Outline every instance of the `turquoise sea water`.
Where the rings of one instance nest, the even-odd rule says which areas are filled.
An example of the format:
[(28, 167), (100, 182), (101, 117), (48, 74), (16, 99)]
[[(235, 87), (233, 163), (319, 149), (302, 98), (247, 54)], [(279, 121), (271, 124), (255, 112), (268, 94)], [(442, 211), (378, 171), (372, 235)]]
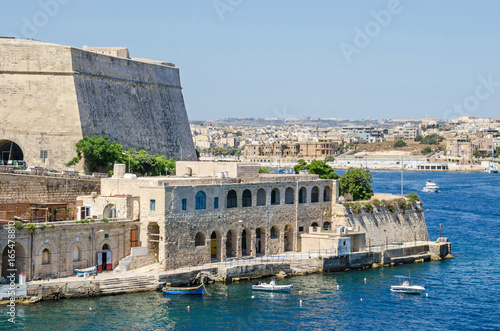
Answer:
[[(423, 201), (430, 238), (435, 240), (439, 235), (439, 224), (442, 224), (442, 236), (451, 239), (454, 259), (450, 260), (392, 267), (294, 277), (279, 281), (284, 284), (294, 283), (293, 293), (251, 292), (252, 282), (208, 285), (207, 290), (211, 295), (192, 297), (167, 297), (158, 292), (151, 292), (87, 299), (64, 300), (17, 307), (17, 323), (15, 327), (7, 321), (6, 308), (0, 308), (0, 330), (28, 329), (33, 330), (213, 330), (221, 329), (236, 330), (500, 330), (500, 175), (479, 173), (422, 172), (405, 172), (405, 193), (417, 192)], [(416, 283), (426, 284), (428, 295), (413, 296), (389, 292), (390, 285), (398, 283), (393, 275), (409, 273)], [(400, 193), (400, 172), (373, 171), (374, 191), (384, 193)], [(441, 192), (433, 194), (420, 192), (427, 179), (433, 179), (441, 188)]]

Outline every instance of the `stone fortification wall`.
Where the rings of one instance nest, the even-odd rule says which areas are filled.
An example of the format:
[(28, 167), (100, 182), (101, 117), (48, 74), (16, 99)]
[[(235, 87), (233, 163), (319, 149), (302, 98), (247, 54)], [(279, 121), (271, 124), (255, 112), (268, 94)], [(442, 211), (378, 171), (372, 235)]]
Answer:
[[(128, 149), (145, 150), (152, 154), (162, 154), (176, 159), (195, 160), (196, 157), (181, 89), (178, 68), (159, 62), (151, 63), (109, 56), (70, 47), (32, 41), (0, 38), (0, 115), (2, 122), (0, 133), (0, 145), (14, 143), (19, 146), (28, 165), (42, 166), (47, 168), (64, 169), (66, 163), (75, 156), (75, 143), (84, 136), (108, 136)], [(42, 160), (40, 151), (47, 151), (47, 157)], [(81, 171), (84, 165), (79, 164), (76, 168)]]
[(430, 240), (425, 220), (424, 213), (419, 209), (413, 209), (407, 210), (403, 213), (399, 211), (392, 213), (388, 211), (375, 211), (372, 213), (363, 212), (359, 214), (350, 214), (346, 216), (346, 226), (355, 228), (358, 227), (362, 231), (366, 232), (367, 245), (381, 245), (386, 243), (397, 242), (426, 241)]
[(123, 145), (125, 149), (132, 148), (138, 150), (144, 149), (151, 154), (160, 154), (184, 160), (197, 160), (182, 93), (178, 68), (165, 65), (157, 65), (128, 59), (113, 57), (72, 48), (72, 63), (75, 74), (74, 79), (82, 132), (85, 137), (95, 135), (102, 136), (107, 135), (110, 139)]
[[(0, 114), (2, 126), (0, 133), (0, 141), (5, 140), (13, 141), (21, 148), (28, 165), (43, 166), (49, 168), (63, 169), (65, 163), (74, 157), (75, 143), (82, 137), (74, 82), (72, 74), (71, 48), (62, 46), (37, 42), (20, 40), (5, 40), (0, 40)], [(40, 150), (47, 150), (47, 158), (45, 162), (40, 157)]]
[(55, 178), (51, 177), (23, 175), (9, 174), (0, 174), (0, 203), (40, 202), (41, 201), (51, 202), (74, 201), (77, 196), (94, 192), (99, 192), (100, 184), (99, 180), (90, 179)]

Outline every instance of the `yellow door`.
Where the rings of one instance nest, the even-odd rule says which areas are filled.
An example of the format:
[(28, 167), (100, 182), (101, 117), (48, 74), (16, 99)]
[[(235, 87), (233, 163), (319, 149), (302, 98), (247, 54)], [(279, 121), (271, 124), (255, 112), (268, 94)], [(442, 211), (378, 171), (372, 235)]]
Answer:
[(216, 256), (217, 252), (217, 239), (211, 239), (211, 254), (212, 256)]

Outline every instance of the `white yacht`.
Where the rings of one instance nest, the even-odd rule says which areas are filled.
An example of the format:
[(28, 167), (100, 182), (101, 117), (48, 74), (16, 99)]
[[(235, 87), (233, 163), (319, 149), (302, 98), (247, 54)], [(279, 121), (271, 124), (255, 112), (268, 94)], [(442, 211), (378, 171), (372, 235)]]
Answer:
[(435, 183), (430, 180), (427, 180), (425, 187), (423, 189), (424, 192), (428, 192), (432, 193), (440, 191), (439, 190), (439, 186), (435, 184)]
[(395, 292), (411, 294), (419, 294), (423, 291), (425, 290), (425, 285), (422, 286), (418, 285), (410, 285), (409, 278), (411, 277), (407, 276), (397, 275), (394, 277), (399, 278), (404, 278), (409, 280), (402, 281), (404, 282), (400, 285), (395, 285), (391, 286), (391, 292)]
[(492, 161), (489, 167), (485, 169), (485, 172), (490, 173), (499, 173), (499, 170), (495, 162), (495, 149), (493, 145), (492, 154)]

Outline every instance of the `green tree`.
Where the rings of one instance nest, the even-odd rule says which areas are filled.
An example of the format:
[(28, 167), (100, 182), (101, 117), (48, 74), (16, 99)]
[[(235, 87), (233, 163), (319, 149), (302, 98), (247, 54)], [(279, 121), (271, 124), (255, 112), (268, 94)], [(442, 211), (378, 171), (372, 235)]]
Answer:
[(324, 161), (314, 160), (313, 159), (309, 165), (304, 159), (298, 159), (298, 165), (294, 166), (294, 171), (297, 175), (300, 170), (308, 170), (312, 174), (318, 174), (320, 178), (325, 179), (337, 179), (341, 177), (333, 171), (335, 170)]
[(428, 145), (438, 144), (444, 140), (445, 139), (441, 136), (437, 134), (432, 134), (423, 138), (420, 142), (420, 144), (430, 144)]
[(423, 137), (421, 135), (417, 135), (414, 140), (417, 142), (419, 142), (423, 140)]
[(349, 193), (353, 198), (353, 200), (366, 200), (370, 199), (373, 195), (372, 184), (372, 174), (368, 171), (362, 169), (356, 168), (349, 168), (345, 174), (340, 178), (340, 194), (343, 195)]
[(259, 169), (259, 173), (270, 173), (269, 168), (270, 167), (260, 167)]
[(76, 156), (65, 165), (70, 166), (76, 165), (84, 158), (84, 166), (87, 171), (94, 172), (98, 171), (105, 172), (111, 171), (114, 163), (117, 162), (121, 162), (123, 157), (123, 146), (109, 140), (110, 139), (106, 136), (102, 138), (95, 136), (91, 137), (85, 137), (79, 140), (76, 144)]
[(406, 147), (407, 145), (407, 143), (406, 142), (402, 140), (399, 140), (393, 144), (394, 149), (395, 148), (399, 148)]
[(432, 151), (430, 147), (427, 147), (425, 148), (420, 152), (425, 155), (431, 153)]
[(163, 155), (157, 155), (159, 154), (151, 155), (143, 150), (137, 152), (132, 149), (126, 152), (126, 157), (124, 158), (128, 161), (128, 157), (130, 154), (130, 160), (131, 172), (137, 174), (142, 175), (157, 176), (162, 175), (166, 173), (166, 168), (168, 168), (167, 174), (170, 175), (175, 174), (175, 169), (176, 161), (172, 159), (168, 159)]
[(335, 159), (333, 155), (327, 155), (324, 160), (326, 162), (333, 162)]

